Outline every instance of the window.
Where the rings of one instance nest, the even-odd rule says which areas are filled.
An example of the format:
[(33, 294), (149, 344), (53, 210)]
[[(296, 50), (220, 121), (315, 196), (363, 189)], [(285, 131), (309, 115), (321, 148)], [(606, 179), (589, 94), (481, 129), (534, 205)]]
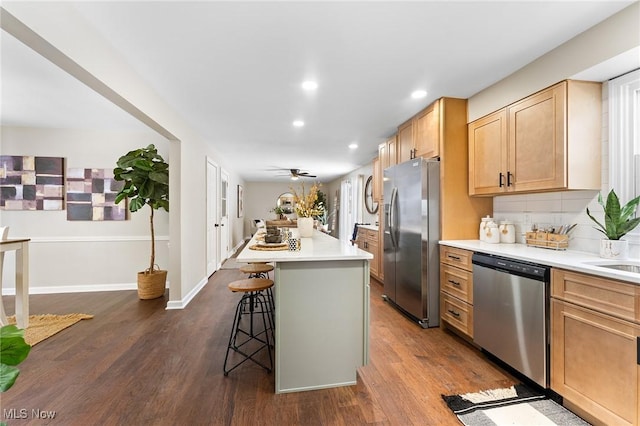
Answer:
[[(609, 81), (609, 170), (610, 187), (615, 190), (622, 204), (640, 195), (640, 70), (635, 70)], [(640, 226), (629, 234), (630, 240), (640, 243)]]

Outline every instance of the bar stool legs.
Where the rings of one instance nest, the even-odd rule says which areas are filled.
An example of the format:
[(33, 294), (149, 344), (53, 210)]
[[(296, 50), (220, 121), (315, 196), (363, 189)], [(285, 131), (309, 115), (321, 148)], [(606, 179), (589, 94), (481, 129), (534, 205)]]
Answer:
[[(225, 357), (223, 371), (225, 376), (233, 370), (249, 360), (270, 372), (273, 368), (273, 361), (271, 352), (272, 344), (269, 335), (273, 328), (272, 318), (268, 298), (263, 291), (269, 289), (274, 285), (272, 280), (260, 278), (253, 278), (233, 282), (228, 285), (229, 289), (235, 292), (243, 291), (244, 293), (236, 308), (233, 324)], [(231, 351), (236, 352), (242, 359), (229, 368), (227, 365)], [(266, 349), (268, 357), (268, 364), (264, 363), (257, 359), (257, 355)], [(243, 311), (247, 314), (243, 322)]]

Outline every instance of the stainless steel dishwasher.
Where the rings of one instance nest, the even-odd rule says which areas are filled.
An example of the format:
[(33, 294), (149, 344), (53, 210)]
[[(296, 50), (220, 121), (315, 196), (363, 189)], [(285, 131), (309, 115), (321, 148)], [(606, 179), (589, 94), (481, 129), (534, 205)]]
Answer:
[(549, 339), (548, 334), (549, 284), (550, 268), (540, 265), (513, 259), (478, 253), (472, 255), (473, 273), (474, 329), (474, 342), (484, 349), (538, 384), (546, 388), (549, 386)]

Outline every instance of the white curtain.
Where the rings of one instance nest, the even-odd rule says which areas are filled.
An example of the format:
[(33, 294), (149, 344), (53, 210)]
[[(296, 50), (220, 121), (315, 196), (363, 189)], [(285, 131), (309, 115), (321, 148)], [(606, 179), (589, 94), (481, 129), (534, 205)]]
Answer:
[(352, 240), (354, 225), (362, 222), (364, 204), (363, 200), (364, 180), (364, 175), (360, 175), (341, 180), (340, 202), (339, 233), (340, 240), (347, 241)]
[[(622, 204), (640, 195), (640, 70), (636, 70), (609, 81), (608, 89), (609, 105), (609, 187), (615, 190)], [(640, 243), (640, 228), (636, 228), (624, 238), (635, 243)]]
[(351, 239), (353, 228), (355, 221), (353, 217), (352, 192), (352, 184), (351, 179), (346, 179), (341, 181), (339, 221), (339, 239), (347, 242)]

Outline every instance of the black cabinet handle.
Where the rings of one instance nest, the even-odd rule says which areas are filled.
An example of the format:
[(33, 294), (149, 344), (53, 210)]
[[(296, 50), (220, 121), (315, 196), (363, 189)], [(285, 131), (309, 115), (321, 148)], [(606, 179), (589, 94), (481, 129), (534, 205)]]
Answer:
[(512, 184), (512, 178), (513, 174), (509, 171), (507, 173), (507, 186), (511, 186)]
[(449, 282), (455, 286), (460, 286), (460, 283), (452, 280), (448, 280), (448, 282)]
[(448, 312), (456, 317), (460, 317), (460, 313), (458, 313), (453, 310), (449, 309)]
[(640, 365), (640, 337), (637, 337), (637, 365)]
[(500, 172), (499, 175), (499, 187), (503, 187), (504, 185), (504, 174)]
[(455, 260), (460, 260), (460, 257), (451, 255), (448, 255), (449, 258)]

